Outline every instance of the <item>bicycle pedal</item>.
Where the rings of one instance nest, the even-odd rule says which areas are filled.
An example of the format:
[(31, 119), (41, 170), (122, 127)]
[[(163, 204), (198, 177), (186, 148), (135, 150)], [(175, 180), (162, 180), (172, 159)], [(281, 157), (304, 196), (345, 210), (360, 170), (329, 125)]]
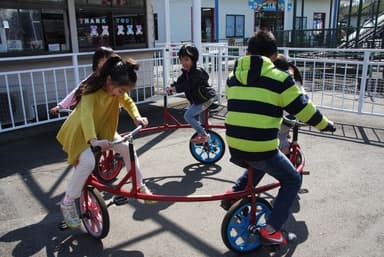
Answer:
[(61, 221), (58, 225), (59, 230), (62, 231), (69, 229), (69, 226), (64, 222), (66, 221)]
[(304, 171), (303, 169), (302, 174), (303, 175), (310, 175), (310, 171), (306, 170)]
[(118, 206), (123, 205), (128, 203), (129, 199), (128, 197), (122, 196), (115, 196), (112, 201), (112, 203)]

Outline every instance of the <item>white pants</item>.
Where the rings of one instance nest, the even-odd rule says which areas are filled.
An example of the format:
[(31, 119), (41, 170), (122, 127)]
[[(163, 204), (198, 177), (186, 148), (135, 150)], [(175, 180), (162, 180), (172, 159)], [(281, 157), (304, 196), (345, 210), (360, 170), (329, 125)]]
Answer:
[[(95, 166), (95, 158), (91, 148), (88, 148), (82, 152), (79, 157), (78, 163), (68, 184), (66, 191), (66, 195), (72, 199), (76, 199), (80, 197), (82, 189), (88, 177), (92, 172)], [(123, 157), (125, 164), (127, 172), (129, 172), (131, 168), (131, 162), (129, 154), (129, 148), (128, 143), (123, 143), (119, 144), (113, 145), (112, 149)], [(139, 162), (135, 151), (136, 175), (136, 181), (139, 188), (143, 186), (142, 175), (140, 168)], [(117, 133), (114, 139), (121, 138)]]

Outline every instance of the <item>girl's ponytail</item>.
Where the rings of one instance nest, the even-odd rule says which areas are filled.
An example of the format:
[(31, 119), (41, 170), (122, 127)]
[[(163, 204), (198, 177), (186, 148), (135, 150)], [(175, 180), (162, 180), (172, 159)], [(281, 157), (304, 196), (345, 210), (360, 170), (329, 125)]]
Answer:
[(100, 70), (99, 74), (94, 76), (90, 76), (86, 81), (83, 82), (84, 86), (82, 90), (81, 95), (89, 94), (93, 93), (97, 91), (105, 85), (107, 78), (112, 72), (115, 66), (120, 62), (122, 62), (122, 60), (120, 56), (115, 56), (108, 58), (108, 59), (104, 64)]
[(126, 61), (122, 61), (117, 63), (116, 64), (111, 71), (110, 75), (113, 82), (117, 85), (129, 85), (127, 84), (135, 85), (135, 84), (137, 80), (137, 72), (139, 68), (139, 64), (133, 59), (129, 57)]
[(90, 94), (95, 92), (102, 88), (106, 83), (107, 77), (110, 76), (111, 80), (115, 85), (120, 86), (130, 85), (135, 86), (137, 79), (137, 70), (139, 69), (139, 65), (134, 59), (128, 58), (127, 61), (124, 61), (118, 56), (111, 57), (105, 62), (98, 75), (94, 74), (81, 84), (75, 95), (77, 102), (79, 102), (82, 95)]

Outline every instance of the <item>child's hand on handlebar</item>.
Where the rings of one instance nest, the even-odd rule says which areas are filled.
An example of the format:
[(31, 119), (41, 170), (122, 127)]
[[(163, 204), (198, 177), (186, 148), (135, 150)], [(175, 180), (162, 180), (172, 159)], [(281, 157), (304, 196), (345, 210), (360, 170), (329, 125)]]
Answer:
[(171, 95), (175, 92), (175, 88), (173, 87), (167, 87), (166, 89), (167, 95)]
[(141, 125), (144, 127), (144, 128), (148, 126), (148, 119), (145, 117), (140, 117), (135, 120), (135, 124), (136, 126)]
[(104, 139), (102, 140), (101, 140), (94, 139), (90, 140), (90, 143), (92, 147), (97, 148), (95, 147), (100, 147), (102, 151), (104, 151), (110, 149), (112, 145), (110, 141)]
[(51, 108), (49, 112), (54, 115), (56, 115), (60, 112), (58, 111), (62, 108), (58, 105), (56, 106), (52, 108)]

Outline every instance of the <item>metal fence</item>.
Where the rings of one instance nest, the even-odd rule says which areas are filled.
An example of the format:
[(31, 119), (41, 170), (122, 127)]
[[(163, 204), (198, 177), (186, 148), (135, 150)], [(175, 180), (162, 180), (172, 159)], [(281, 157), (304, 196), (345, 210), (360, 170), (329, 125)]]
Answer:
[[(305, 89), (312, 100), (318, 107), (363, 114), (384, 116), (384, 61), (380, 59), (384, 51), (374, 50), (364, 50), (296, 48), (282, 48), (279, 50), (286, 55), (288, 59), (296, 64), (303, 74)], [(65, 119), (65, 116), (57, 116), (49, 113), (49, 109), (54, 106), (79, 84), (80, 79), (86, 77), (91, 71), (91, 64), (79, 65), (78, 59), (84, 55), (91, 55), (92, 53), (30, 57), (29, 58), (37, 61), (71, 57), (72, 65), (48, 68), (0, 72), (0, 133), (13, 130)], [(138, 54), (143, 57), (137, 58), (140, 64), (139, 79), (135, 89), (130, 95), (138, 104), (161, 99), (165, 88), (180, 75), (181, 66), (177, 57), (178, 45), (174, 45), (168, 49), (163, 47), (151, 49), (119, 51), (118, 54)], [(238, 57), (246, 54), (246, 47), (240, 46), (229, 46), (225, 44), (203, 44), (200, 61), (201, 65), (210, 74), (210, 84), (214, 86), (219, 94), (219, 102), (225, 101), (225, 86), (228, 75), (233, 69), (235, 61)], [(0, 62), (15, 61), (15, 58), (2, 58)]]

